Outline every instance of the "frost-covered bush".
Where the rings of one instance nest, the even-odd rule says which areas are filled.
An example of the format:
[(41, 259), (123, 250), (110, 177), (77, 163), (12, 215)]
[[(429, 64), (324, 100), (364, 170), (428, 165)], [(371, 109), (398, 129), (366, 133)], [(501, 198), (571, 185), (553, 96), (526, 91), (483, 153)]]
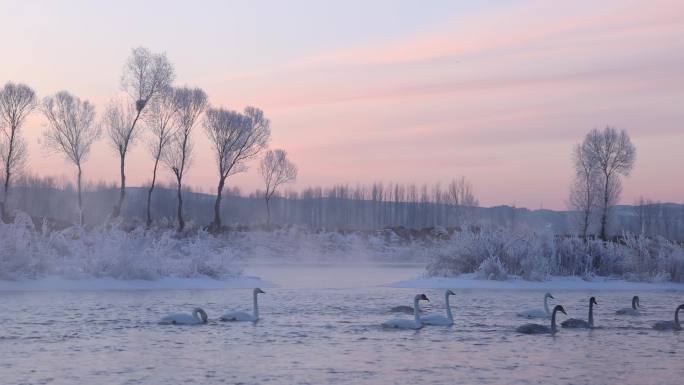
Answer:
[(497, 256), (491, 256), (483, 261), (478, 268), (475, 274), (477, 278), (481, 279), (494, 280), (504, 280), (508, 279), (508, 274), (505, 268)]
[(199, 230), (194, 235), (180, 236), (173, 230), (146, 230), (142, 227), (136, 227), (129, 231), (119, 223), (111, 223), (89, 230), (78, 227), (72, 227), (59, 231), (48, 231), (46, 225), (39, 231), (27, 215), (19, 213), (12, 224), (0, 224), (0, 279), (34, 278), (51, 275), (73, 278), (86, 277), (108, 277), (120, 279), (155, 279), (168, 276), (187, 277), (207, 276), (218, 279), (236, 276), (241, 273), (240, 263), (231, 249), (219, 239)]
[(599, 240), (585, 240), (575, 237), (558, 237), (549, 232), (512, 232), (499, 229), (482, 229), (477, 232), (464, 232), (453, 235), (434, 256), (427, 266), (427, 274), (431, 276), (456, 276), (463, 273), (475, 273), (479, 278), (495, 279), (497, 271), (531, 280), (545, 280), (551, 275), (579, 275), (589, 279), (595, 276), (612, 276), (641, 281), (671, 281), (684, 282), (684, 247), (661, 237), (651, 238), (639, 235), (624, 234), (619, 242), (606, 242)]

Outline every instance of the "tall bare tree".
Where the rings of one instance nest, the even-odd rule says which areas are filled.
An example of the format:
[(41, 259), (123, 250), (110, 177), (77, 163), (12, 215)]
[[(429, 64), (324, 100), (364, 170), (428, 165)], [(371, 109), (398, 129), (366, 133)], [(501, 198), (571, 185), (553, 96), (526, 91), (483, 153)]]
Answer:
[(206, 93), (200, 88), (190, 88), (185, 87), (179, 88), (175, 91), (175, 98), (177, 105), (177, 113), (175, 117), (175, 122), (176, 130), (164, 156), (164, 161), (173, 173), (177, 183), (177, 212), (178, 230), (182, 231), (185, 225), (182, 208), (182, 180), (190, 164), (193, 146), (191, 138), (192, 131), (201, 115), (208, 106), (208, 99)]
[(447, 187), (446, 196), (447, 202), (453, 205), (456, 213), (457, 221), (462, 224), (473, 220), (473, 209), (479, 205), (479, 203), (474, 194), (472, 184), (464, 177), (452, 180)]
[(152, 225), (151, 206), (151, 201), (156, 182), (159, 162), (173, 138), (175, 130), (174, 122), (178, 111), (178, 103), (176, 99), (176, 91), (172, 88), (168, 87), (162, 91), (152, 104), (148, 108), (145, 118), (150, 131), (150, 135), (148, 143), (150, 153), (154, 159), (154, 163), (151, 183), (147, 192), (146, 211), (146, 222), (148, 227)]
[(130, 106), (124, 106), (120, 103), (111, 105), (106, 115), (108, 126), (108, 132), (111, 146), (118, 152), (120, 160), (120, 175), (121, 179), (119, 199), (114, 207), (113, 216), (119, 217), (124, 202), (126, 193), (125, 170), (125, 159), (129, 148), (133, 145), (138, 133), (137, 125), (146, 107), (161, 91), (170, 86), (174, 78), (174, 69), (166, 57), (165, 53), (153, 53), (142, 47), (134, 48), (124, 67), (121, 82), (121, 88), (128, 93), (132, 100)]
[(636, 157), (636, 149), (632, 143), (626, 131), (607, 126), (602, 130), (594, 129), (587, 134), (582, 146), (588, 157), (600, 175), (601, 197), (601, 228), (600, 235), (603, 240), (607, 240), (608, 220), (611, 208), (618, 201), (621, 190), (621, 176), (628, 176), (634, 165)]
[(55, 95), (44, 99), (42, 107), (43, 112), (48, 122), (47, 130), (44, 132), (45, 146), (50, 150), (60, 153), (77, 167), (77, 185), (79, 216), (79, 224), (83, 226), (84, 220), (82, 198), (82, 164), (87, 159), (93, 142), (98, 139), (101, 133), (100, 129), (95, 123), (95, 107), (86, 100), (82, 100), (65, 91), (61, 91)]
[(601, 191), (600, 186), (598, 169), (595, 163), (587, 152), (588, 148), (581, 144), (575, 146), (573, 153), (573, 164), (575, 172), (575, 176), (571, 188), (569, 202), (571, 208), (578, 212), (580, 232), (585, 242), (588, 240), (592, 226), (595, 212), (599, 205)]
[(214, 208), (214, 218), (210, 226), (211, 231), (219, 231), (221, 227), (220, 208), (225, 181), (230, 176), (247, 170), (246, 162), (254, 157), (267, 146), (270, 135), (270, 125), (268, 119), (264, 119), (262, 110), (251, 107), (247, 107), (245, 115), (221, 108), (208, 110), (204, 124), (205, 130), (212, 144), (218, 166), (219, 180)]
[(34, 110), (37, 103), (35, 92), (28, 85), (9, 82), (0, 90), (0, 131), (2, 135), (0, 139), (0, 155), (2, 162), (2, 174), (4, 178), (3, 191), (3, 198), (0, 204), (0, 215), (4, 221), (9, 220), (6, 206), (12, 176), (20, 171), (26, 161), (27, 151), (26, 144), (20, 130), (28, 115)]
[(295, 181), (298, 173), (297, 167), (288, 159), (286, 151), (278, 149), (267, 151), (260, 163), (260, 173), (265, 185), (265, 190), (264, 195), (267, 211), (267, 223), (269, 226), (271, 221), (270, 206), (270, 201), (279, 186), (283, 184)]

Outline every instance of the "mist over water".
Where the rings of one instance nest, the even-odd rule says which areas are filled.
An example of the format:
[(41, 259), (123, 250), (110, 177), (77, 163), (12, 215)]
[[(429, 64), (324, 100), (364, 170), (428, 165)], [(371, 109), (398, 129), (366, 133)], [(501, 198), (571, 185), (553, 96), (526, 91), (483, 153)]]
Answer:
[[(252, 310), (250, 289), (11, 292), (0, 292), (0, 355), (0, 376), (5, 384), (34, 383), (68, 384), (129, 383), (359, 384), (423, 383), (528, 384), (578, 384), (619, 382), (625, 384), (675, 384), (683, 376), (682, 353), (683, 332), (658, 332), (649, 328), (654, 320), (671, 320), (675, 304), (683, 301), (682, 291), (651, 291), (640, 294), (645, 313), (639, 317), (614, 316), (615, 309), (630, 305), (631, 291), (575, 291), (553, 292), (557, 302), (564, 305), (570, 317), (586, 318), (587, 297), (594, 294), (600, 303), (595, 309), (597, 330), (561, 330), (555, 337), (544, 335), (519, 335), (514, 327), (529, 321), (514, 316), (519, 309), (542, 306), (543, 290), (457, 290), (452, 302), (456, 325), (452, 327), (426, 327), (418, 331), (384, 330), (379, 325), (388, 318), (409, 316), (389, 314), (390, 307), (409, 303), (416, 292), (425, 292), (432, 301), (424, 307), (426, 312), (444, 313), (443, 290), (390, 288), (384, 284), (421, 275), (422, 265), (286, 265), (261, 264), (246, 266), (246, 275), (258, 275), (275, 285), (259, 298), (261, 320), (257, 324), (218, 322), (219, 315), (233, 308)], [(162, 316), (172, 312), (187, 311), (201, 305), (209, 315), (209, 324), (200, 326), (164, 326), (156, 324)]]

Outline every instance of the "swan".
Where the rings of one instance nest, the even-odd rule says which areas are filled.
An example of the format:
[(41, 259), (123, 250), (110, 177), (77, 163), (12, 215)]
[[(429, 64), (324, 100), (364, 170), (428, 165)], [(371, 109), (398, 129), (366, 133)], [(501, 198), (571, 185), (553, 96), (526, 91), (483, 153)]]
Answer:
[(421, 322), (419, 315), (419, 301), (422, 300), (429, 301), (428, 297), (424, 294), (417, 294), (414, 298), (414, 320), (406, 319), (391, 319), (383, 323), (382, 326), (386, 328), (409, 329), (415, 329), (413, 330), (421, 329), (423, 325)]
[(206, 324), (208, 321), (208, 317), (205, 311), (199, 307), (192, 310), (192, 314), (182, 313), (171, 314), (166, 316), (161, 319), (160, 324), (166, 324), (193, 325)]
[(555, 299), (549, 292), (544, 295), (544, 308), (542, 309), (536, 308), (538, 309), (531, 309), (523, 310), (517, 313), (518, 317), (535, 318), (549, 318), (551, 314), (549, 310), (548, 303), (548, 299)]
[(597, 304), (595, 297), (591, 296), (589, 303), (589, 307), (588, 322), (582, 319), (573, 318), (565, 320), (561, 324), (562, 327), (567, 328), (593, 328), (594, 326), (593, 309), (593, 305)]
[(640, 306), (639, 296), (634, 296), (632, 300), (632, 307), (630, 308), (623, 308), (616, 311), (617, 316), (618, 315), (631, 315), (636, 316), (640, 315), (640, 311), (638, 309)]
[(676, 331), (682, 330), (678, 315), (680, 310), (684, 310), (684, 304), (680, 304), (676, 309), (675, 314), (674, 321), (660, 321), (654, 324), (653, 327), (656, 330), (678, 330)]
[(391, 313), (398, 313), (413, 314), (414, 310), (414, 308), (410, 306), (404, 305), (401, 305), (393, 307), (390, 310)]
[(556, 313), (560, 311), (563, 314), (567, 315), (564, 309), (561, 305), (556, 305), (553, 310), (551, 317), (551, 328), (543, 325), (529, 323), (519, 326), (516, 330), (517, 332), (525, 334), (545, 334), (549, 333), (554, 334), (557, 332), (556, 321)]
[(259, 288), (255, 288), (253, 291), (253, 314), (241, 311), (231, 311), (227, 312), (220, 317), (220, 321), (242, 321), (257, 322), (259, 319), (259, 314), (257, 300), (257, 295), (265, 292)]
[(446, 313), (446, 317), (437, 314), (424, 316), (420, 319), (422, 324), (429, 325), (446, 326), (450, 326), (454, 324), (453, 317), (449, 302), (449, 296), (456, 294), (450, 290), (446, 290), (445, 295)]

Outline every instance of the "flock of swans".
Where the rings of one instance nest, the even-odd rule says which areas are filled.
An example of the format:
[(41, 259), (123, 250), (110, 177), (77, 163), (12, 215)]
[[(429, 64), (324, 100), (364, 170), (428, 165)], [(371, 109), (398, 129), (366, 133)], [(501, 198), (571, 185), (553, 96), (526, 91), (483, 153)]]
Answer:
[[(434, 326), (452, 326), (454, 322), (453, 315), (449, 301), (449, 297), (456, 294), (451, 290), (446, 290), (444, 296), (446, 316), (435, 314), (421, 316), (420, 301), (430, 301), (424, 293), (415, 295), (412, 306), (398, 306), (391, 308), (389, 312), (402, 313), (413, 313), (413, 319), (399, 318), (394, 318), (382, 323), (382, 327), (387, 328), (418, 330), (427, 325)], [(516, 328), (517, 332), (525, 334), (555, 334), (557, 330), (556, 317), (559, 312), (567, 316), (566, 312), (562, 305), (556, 305), (551, 311), (547, 300), (555, 298), (549, 293), (545, 293), (544, 298), (544, 308), (522, 310), (516, 314), (520, 317), (550, 319), (550, 326), (533, 323), (524, 324)], [(189, 325), (197, 325), (209, 323), (207, 314), (202, 308), (195, 308), (191, 314), (183, 313), (170, 314), (161, 319), (160, 324)], [(257, 296), (266, 292), (256, 287), (253, 291), (253, 310), (251, 314), (244, 311), (228, 311), (219, 318), (220, 321), (231, 322), (243, 321), (250, 322), (259, 322), (259, 313)], [(588, 320), (571, 318), (561, 322), (561, 328), (577, 328), (589, 329), (594, 328), (593, 306), (598, 305), (596, 298), (592, 296), (589, 300)], [(651, 326), (656, 330), (682, 330), (679, 318), (679, 311), (684, 309), (684, 304), (680, 304), (675, 310), (674, 321), (659, 321)], [(640, 305), (638, 296), (633, 296), (631, 307), (617, 310), (615, 315), (623, 315), (636, 316), (640, 315)]]

